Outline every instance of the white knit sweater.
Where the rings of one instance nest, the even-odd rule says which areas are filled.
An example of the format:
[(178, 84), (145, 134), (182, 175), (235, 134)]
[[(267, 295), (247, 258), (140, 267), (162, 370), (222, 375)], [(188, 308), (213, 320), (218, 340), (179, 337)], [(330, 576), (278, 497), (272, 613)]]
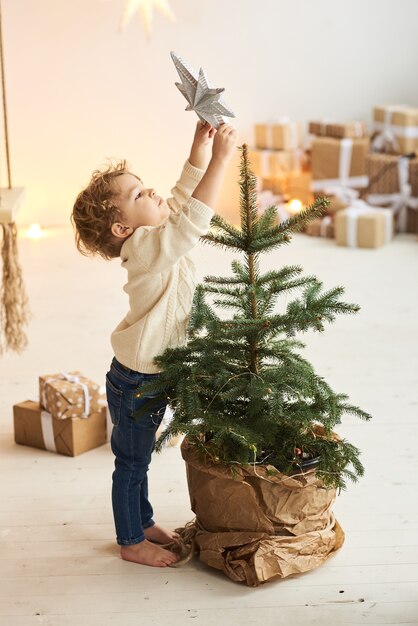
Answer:
[(122, 266), (128, 271), (128, 281), (123, 287), (129, 297), (129, 312), (112, 333), (111, 341), (116, 359), (125, 366), (142, 373), (157, 373), (161, 369), (153, 361), (154, 357), (164, 352), (167, 347), (176, 347), (186, 344), (186, 328), (188, 323), (195, 286), (195, 266), (191, 253), (201, 236), (208, 232), (214, 210), (190, 196), (205, 172), (186, 162), (179, 180), (172, 190), (173, 197), (166, 200), (171, 212), (167, 220), (158, 227), (149, 226), (139, 227), (124, 243), (121, 249)]

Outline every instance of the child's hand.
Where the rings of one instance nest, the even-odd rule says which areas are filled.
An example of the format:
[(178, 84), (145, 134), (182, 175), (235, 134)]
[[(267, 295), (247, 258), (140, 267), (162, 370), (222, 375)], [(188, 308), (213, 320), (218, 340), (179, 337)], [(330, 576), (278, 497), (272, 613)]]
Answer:
[(200, 169), (206, 169), (209, 159), (207, 148), (211, 139), (216, 132), (216, 129), (209, 124), (198, 121), (197, 124), (191, 149), (189, 161), (192, 165)]
[(198, 120), (197, 124), (193, 142), (196, 146), (209, 144), (210, 140), (214, 135), (216, 133), (216, 129), (208, 123), (204, 123)]
[(213, 143), (212, 154), (214, 159), (224, 162), (229, 161), (236, 147), (237, 135), (236, 129), (229, 124), (222, 124), (217, 131)]

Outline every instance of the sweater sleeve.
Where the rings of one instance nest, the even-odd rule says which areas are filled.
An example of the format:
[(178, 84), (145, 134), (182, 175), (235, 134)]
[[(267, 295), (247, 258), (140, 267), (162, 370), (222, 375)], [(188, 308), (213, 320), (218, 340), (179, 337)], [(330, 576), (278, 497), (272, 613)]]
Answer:
[(192, 166), (190, 162), (186, 161), (179, 180), (177, 181), (175, 186), (171, 189), (172, 197), (167, 199), (167, 203), (171, 211), (171, 212), (178, 213), (191, 196), (197, 185), (200, 181), (204, 174), (204, 171)]
[(124, 244), (123, 256), (134, 257), (136, 262), (143, 267), (146, 272), (159, 273), (164, 271), (177, 262), (179, 258), (191, 251), (197, 244), (200, 237), (206, 234), (210, 227), (210, 222), (214, 214), (214, 210), (193, 197), (189, 197), (194, 188), (193, 183), (197, 184), (204, 172), (186, 163), (179, 181), (172, 190), (173, 196), (170, 200), (171, 213), (165, 222), (158, 227), (146, 226), (137, 228), (130, 238)]

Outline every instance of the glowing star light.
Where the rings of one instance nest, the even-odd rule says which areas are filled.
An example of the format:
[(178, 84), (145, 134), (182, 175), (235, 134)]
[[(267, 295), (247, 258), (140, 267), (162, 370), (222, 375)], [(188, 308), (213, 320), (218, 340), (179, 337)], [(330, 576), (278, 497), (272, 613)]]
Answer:
[(167, 0), (126, 0), (125, 8), (121, 19), (120, 30), (124, 30), (125, 27), (131, 19), (135, 12), (139, 12), (142, 19), (147, 38), (150, 39), (152, 33), (153, 13), (154, 8), (155, 8), (168, 19), (175, 22), (175, 17)]
[(175, 82), (177, 87), (189, 103), (185, 110), (189, 111), (194, 110), (202, 122), (207, 122), (217, 129), (224, 121), (222, 116), (235, 117), (231, 109), (224, 103), (220, 99), (220, 94), (224, 92), (224, 88), (210, 88), (208, 78), (201, 67), (198, 77), (174, 52), (170, 53), (182, 83)]

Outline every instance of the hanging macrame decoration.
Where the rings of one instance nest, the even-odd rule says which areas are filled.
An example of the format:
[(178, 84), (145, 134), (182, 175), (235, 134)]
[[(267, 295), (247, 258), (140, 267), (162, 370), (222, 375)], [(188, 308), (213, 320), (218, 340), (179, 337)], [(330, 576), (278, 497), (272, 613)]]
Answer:
[(2, 282), (0, 288), (0, 355), (6, 350), (12, 350), (19, 353), (27, 346), (27, 338), (23, 328), (27, 323), (29, 318), (28, 303), (21, 270), (18, 259), (17, 236), (17, 229), (13, 216), (21, 202), (24, 194), (23, 188), (12, 188), (11, 179), (5, 85), (1, 14), (1, 4), (0, 7), (0, 62), (2, 93), (5, 143), (8, 181), (8, 188), (0, 188), (0, 220), (1, 232)]

